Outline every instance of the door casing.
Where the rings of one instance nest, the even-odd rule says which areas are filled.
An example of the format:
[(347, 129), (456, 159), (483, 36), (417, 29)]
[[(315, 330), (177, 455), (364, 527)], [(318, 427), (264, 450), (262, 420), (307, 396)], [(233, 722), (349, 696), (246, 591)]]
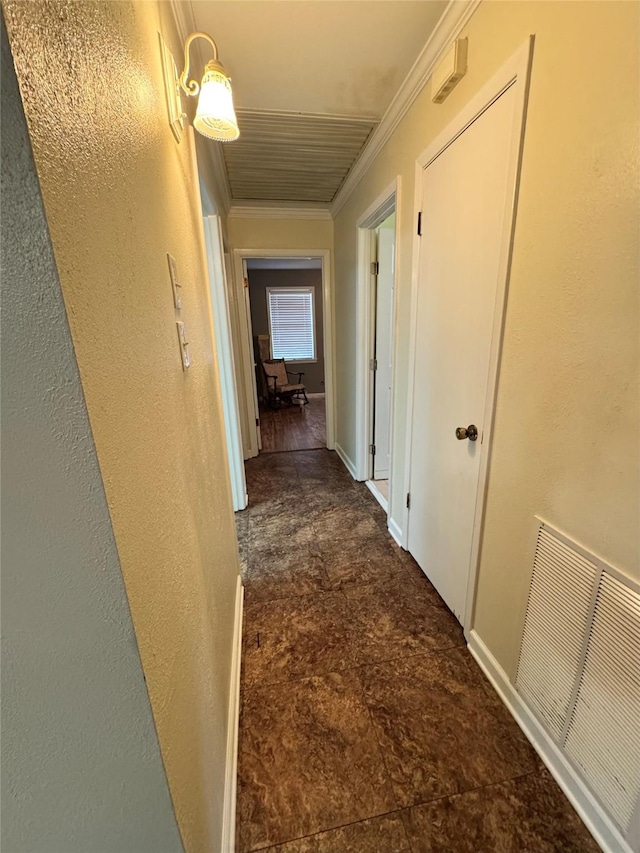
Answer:
[[(505, 310), (514, 236), (519, 178), (534, 41), (531, 35), (520, 48), (446, 127), (415, 161), (414, 228), (411, 293), (411, 323), (409, 345), (409, 392), (407, 396), (405, 481), (408, 495), (411, 490), (412, 460), (411, 456), (414, 395), (416, 376), (416, 352), (420, 241), (417, 228), (418, 216), (423, 207), (422, 182), (424, 169), (509, 87), (515, 86), (516, 103), (514, 108), (508, 169), (509, 173), (494, 316), (484, 418), (483, 450), (480, 467), (475, 510), (471, 553), (466, 596), (464, 630), (467, 640), (473, 626), (479, 557), (482, 538), (486, 492), (491, 453), (497, 385), (504, 327)], [(408, 547), (409, 507), (404, 505), (401, 546)]]
[(212, 315), (212, 320), (216, 333), (215, 337), (218, 354), (218, 365), (223, 406), (234, 511), (244, 510), (247, 505), (247, 493), (244, 467), (238, 396), (236, 380), (230, 310), (231, 306), (229, 291), (230, 283), (227, 279), (224, 258), (223, 242), (220, 216), (205, 216), (204, 221), (204, 230), (206, 243)]
[[(375, 301), (373, 297), (371, 262), (375, 259), (373, 242), (375, 229), (395, 210), (397, 224), (400, 213), (401, 190), (400, 175), (383, 190), (383, 191), (358, 219), (356, 225), (357, 257), (356, 376), (356, 443), (355, 480), (369, 481), (371, 466), (369, 448), (373, 434), (373, 376), (370, 366), (370, 359), (374, 356), (375, 339)], [(390, 532), (397, 538), (393, 500), (394, 448), (395, 375), (397, 338), (396, 329), (397, 316), (396, 303), (398, 266), (396, 261), (394, 272), (394, 296), (392, 330), (393, 357), (389, 444), (390, 451), (389, 474), (389, 498), (387, 510)], [(396, 259), (398, 240), (398, 227), (396, 223)]]

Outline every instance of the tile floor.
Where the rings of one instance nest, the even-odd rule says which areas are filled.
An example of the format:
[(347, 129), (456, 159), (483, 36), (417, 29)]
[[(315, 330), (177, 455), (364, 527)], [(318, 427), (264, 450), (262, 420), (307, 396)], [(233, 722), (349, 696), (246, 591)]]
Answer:
[(386, 531), (384, 514), (366, 487), (353, 481), (334, 452), (319, 450), (262, 455), (246, 464), (250, 506), (237, 519), (245, 591), (237, 823), (237, 852), (268, 850), (272, 853), (581, 853), (597, 853), (596, 846), (467, 651), (460, 627), (410, 556), (397, 547)]

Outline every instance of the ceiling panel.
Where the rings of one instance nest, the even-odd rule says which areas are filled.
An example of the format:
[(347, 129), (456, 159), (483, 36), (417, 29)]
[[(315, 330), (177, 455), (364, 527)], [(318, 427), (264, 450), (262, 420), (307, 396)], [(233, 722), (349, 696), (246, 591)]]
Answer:
[(378, 121), (374, 118), (366, 118), (285, 112), (237, 110), (238, 120), (241, 133), (239, 140), (222, 146), (233, 200), (255, 200), (331, 202)]
[[(382, 116), (436, 25), (447, 4), (445, 0), (304, 0), (192, 0), (195, 28), (209, 32), (217, 41), (222, 62), (232, 77), (236, 107), (255, 110), (279, 110), (348, 115)], [(207, 47), (202, 47), (203, 60), (209, 58)]]

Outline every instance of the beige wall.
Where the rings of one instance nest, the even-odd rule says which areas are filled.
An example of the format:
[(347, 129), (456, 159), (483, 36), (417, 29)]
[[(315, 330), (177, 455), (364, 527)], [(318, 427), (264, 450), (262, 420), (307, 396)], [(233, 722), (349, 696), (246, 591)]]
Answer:
[[(201, 211), (196, 209), (187, 141), (176, 144), (167, 122), (158, 39), (159, 29), (178, 58), (182, 49), (167, 8), (154, 2), (7, 2), (3, 4), (79, 369), (164, 763), (185, 848), (192, 853), (219, 850), (221, 829), (234, 606), (238, 561), (206, 278), (201, 241)], [(176, 323), (165, 253), (176, 256), (183, 294), (183, 313), (191, 348), (192, 368), (183, 374), (177, 343)]]
[(400, 508), (406, 488), (403, 482), (411, 259), (414, 222), (413, 191), (415, 158), (532, 32), (536, 37), (516, 232), (475, 622), (476, 629), (504, 668), (514, 673), (530, 571), (529, 537), (536, 512), (624, 570), (638, 577), (638, 290), (638, 2), (483, 2), (465, 29), (469, 40), (469, 72), (442, 106), (432, 104), (427, 86), (335, 220), (335, 245), (338, 424), (337, 440), (353, 460), (355, 451), (355, 221), (397, 175), (401, 176), (398, 266), (398, 312), (393, 505)]
[(232, 249), (333, 249), (333, 222), (329, 220), (255, 218), (232, 217), (227, 218), (227, 229), (229, 244)]
[(2, 345), (2, 797), (1, 850), (36, 853), (107, 853), (128, 850), (138, 853), (177, 853), (182, 850), (147, 692), (57, 272), (13, 64), (3, 24), (2, 29), (1, 239)]

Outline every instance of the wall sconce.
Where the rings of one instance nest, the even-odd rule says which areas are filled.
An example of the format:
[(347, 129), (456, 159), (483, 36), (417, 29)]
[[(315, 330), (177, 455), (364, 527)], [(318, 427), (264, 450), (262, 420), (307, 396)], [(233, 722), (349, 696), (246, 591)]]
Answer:
[[(196, 32), (189, 35), (185, 43), (185, 54), (184, 69), (179, 79), (180, 88), (191, 98), (199, 95), (197, 109), (193, 124), (195, 129), (206, 137), (223, 142), (236, 140), (240, 135), (233, 104), (230, 78), (218, 58), (218, 51), (216, 43), (207, 33)], [(197, 38), (205, 39), (212, 46), (214, 56), (205, 66), (204, 74), (200, 83), (193, 79), (189, 81), (189, 50), (192, 43)]]

